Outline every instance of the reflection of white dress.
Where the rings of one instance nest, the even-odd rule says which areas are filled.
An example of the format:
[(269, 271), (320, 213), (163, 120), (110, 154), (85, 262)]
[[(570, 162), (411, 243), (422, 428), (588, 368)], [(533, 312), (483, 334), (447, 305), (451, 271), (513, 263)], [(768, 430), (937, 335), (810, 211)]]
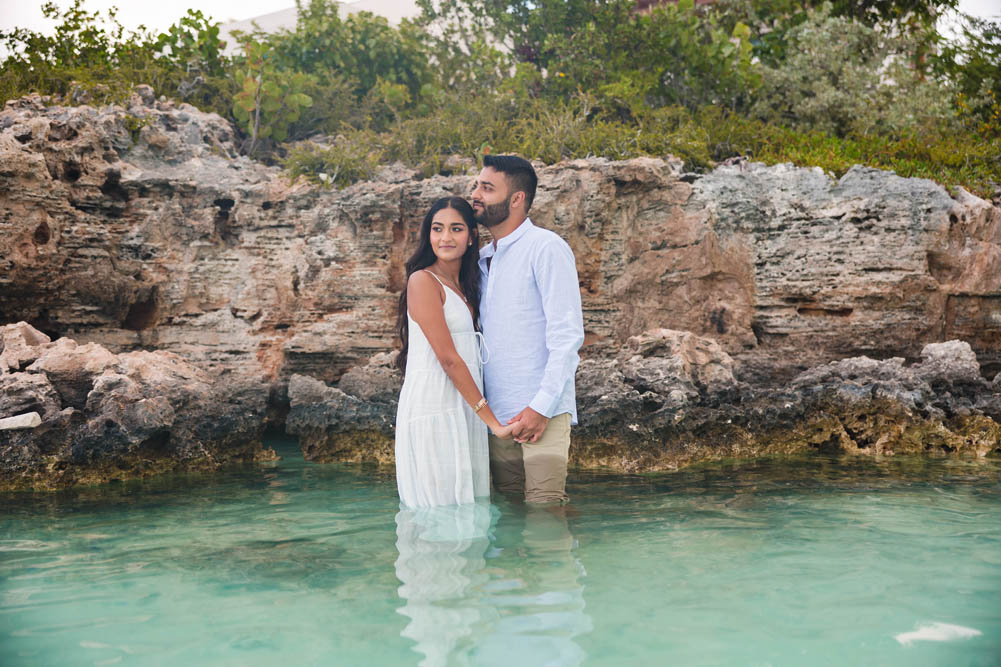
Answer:
[(486, 501), (468, 504), (401, 510), (396, 517), (399, 556), (395, 564), (396, 574), (401, 583), (398, 592), (405, 604), (396, 611), (411, 619), (401, 634), (415, 642), (414, 650), (426, 656), (419, 664), (423, 667), (439, 667), (471, 664), (468, 655), (474, 648), (479, 626), (494, 615), (489, 608), (483, 606), (479, 590), (487, 581), (484, 555), (489, 545), (489, 529), (497, 511)]
[[(396, 423), (395, 449), (398, 490), (403, 506), (422, 507), (471, 503), (475, 498), (489, 496), (489, 464), (486, 426), (462, 397), (443, 369), (421, 328), (408, 314), (409, 334), (409, 349), (404, 383), (401, 391)], [(443, 308), (446, 322), (457, 351), (466, 364), (478, 387), (482, 390), (482, 369), (479, 349), (481, 337), (475, 330), (470, 311), (459, 294), (443, 284), (446, 296)]]

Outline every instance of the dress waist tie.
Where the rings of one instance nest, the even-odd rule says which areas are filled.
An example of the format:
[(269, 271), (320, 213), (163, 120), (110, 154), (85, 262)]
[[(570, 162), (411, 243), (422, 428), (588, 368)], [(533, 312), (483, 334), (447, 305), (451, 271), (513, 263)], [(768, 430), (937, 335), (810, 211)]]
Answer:
[(478, 331), (473, 332), (460, 332), (452, 335), (472, 335), (476, 338), (477, 344), (477, 354), (481, 365), (488, 363), (489, 357), (489, 350), (486, 345), (484, 335)]
[[(480, 363), (484, 365), (488, 363), (489, 357), (489, 350), (486, 345), (485, 338), (481, 332), (477, 331), (475, 333), (478, 343), (478, 352)], [(484, 352), (486, 356), (484, 358)]]

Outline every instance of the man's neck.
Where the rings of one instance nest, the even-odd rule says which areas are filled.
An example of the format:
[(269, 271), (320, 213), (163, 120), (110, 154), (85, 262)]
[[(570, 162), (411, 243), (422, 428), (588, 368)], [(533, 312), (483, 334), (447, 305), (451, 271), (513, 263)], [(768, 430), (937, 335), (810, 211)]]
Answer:
[(509, 217), (497, 225), (489, 228), (490, 233), (493, 238), (493, 243), (495, 250), (499, 240), (511, 234), (527, 220), (527, 215), (519, 218)]

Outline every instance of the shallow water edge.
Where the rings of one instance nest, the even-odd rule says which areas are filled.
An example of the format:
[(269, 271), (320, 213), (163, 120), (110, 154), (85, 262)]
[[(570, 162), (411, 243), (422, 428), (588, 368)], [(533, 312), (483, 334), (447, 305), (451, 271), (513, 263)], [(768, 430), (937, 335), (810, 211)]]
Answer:
[(558, 512), (538, 511), (504, 499), (432, 512), (400, 512), (390, 469), (372, 464), (311, 465), (301, 458), (294, 440), (268, 441), (282, 461), (213, 474), (180, 474), (45, 494), (6, 494), (0, 517), (0, 661), (5, 664), (264, 665), (277, 664), (482, 665), (767, 664), (992, 665), (1001, 651), (1001, 619), (996, 602), (1001, 591), (1001, 464), (993, 460), (914, 457), (776, 456), (745, 463), (700, 463), (672, 473), (628, 474), (577, 470), (569, 476), (572, 504)]

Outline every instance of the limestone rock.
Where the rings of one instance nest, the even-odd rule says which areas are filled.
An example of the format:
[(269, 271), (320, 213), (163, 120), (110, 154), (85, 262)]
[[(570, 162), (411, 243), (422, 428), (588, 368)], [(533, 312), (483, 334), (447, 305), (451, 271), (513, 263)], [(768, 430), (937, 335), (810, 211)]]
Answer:
[(983, 382), (977, 357), (967, 342), (958, 340), (946, 341), (948, 342), (927, 344), (921, 351), (921, 362), (915, 366), (915, 371), (923, 378), (930, 383), (940, 382), (953, 384), (958, 383), (979, 384)]
[(736, 382), (733, 374), (734, 364), (732, 359), (715, 340), (700, 337), (690, 332), (658, 329), (627, 339), (620, 356), (622, 371), (628, 383), (642, 391), (650, 390), (665, 394), (678, 390), (690, 396), (721, 391), (733, 387)]
[[(578, 367), (576, 389), (579, 422), (595, 433), (600, 433), (606, 430), (620, 429), (642, 414), (645, 409), (652, 412), (663, 406), (665, 398), (654, 392), (642, 393), (629, 383), (619, 368), (619, 362), (615, 360), (599, 359), (583, 359)], [(681, 395), (679, 402), (687, 402), (687, 395)]]
[(383, 403), (395, 405), (402, 387), (402, 375), (395, 366), (396, 358), (396, 352), (375, 354), (365, 365), (357, 366), (347, 371), (340, 379), (337, 386), (344, 392), (365, 401)]
[(44, 346), (51, 342), (51, 338), (24, 322), (18, 322), (0, 327), (0, 374), (9, 370), (20, 370), (35, 360), (42, 351)]
[[(182, 104), (152, 101), (152, 92), (141, 88), (126, 107), (61, 107), (33, 97), (12, 101), (0, 115), (0, 204), (8, 214), (0, 223), (0, 310), (9, 321), (24, 320), (84, 343), (96, 341), (114, 353), (140, 349), (171, 350), (213, 375), (234, 374), (257, 379), (263, 391), (299, 372), (335, 385), (345, 372), (394, 347), (395, 304), (418, 222), (434, 198), (468, 194), (469, 175), (427, 177), (400, 165), (386, 165), (374, 181), (336, 190), (286, 182), (280, 172), (238, 155), (232, 130), (223, 119)], [(917, 358), (924, 345), (957, 338), (967, 341), (990, 377), (1001, 370), (1001, 211), (963, 190), (954, 197), (932, 182), (859, 167), (834, 180), (820, 170), (746, 163), (700, 175), (684, 174), (677, 159), (639, 158), (625, 161), (588, 158), (542, 167), (532, 220), (566, 237), (577, 256), (587, 334), (584, 358), (660, 326), (714, 339), (733, 360), (735, 378), (777, 386), (810, 367), (852, 356)], [(129, 118), (145, 119), (138, 132)]]
[(50, 488), (134, 477), (173, 470), (208, 469), (274, 456), (261, 448), (260, 437), (265, 421), (265, 397), (252, 386), (250, 391), (238, 384), (213, 383), (210, 377), (172, 353), (140, 351), (117, 355), (96, 344), (79, 345), (63, 337), (52, 344), (41, 338), (27, 356), (37, 360), (22, 371), (0, 375), (0, 416), (31, 411), (39, 412), (42, 423), (30, 431), (0, 431), (0, 489)]
[(154, 105), (156, 100), (155, 92), (152, 86), (141, 84), (134, 87), (133, 92), (138, 98), (138, 104), (147, 107)]
[(400, 184), (410, 182), (420, 177), (420, 171), (407, 166), (401, 162), (396, 162), (390, 164), (381, 166), (376, 172), (374, 180), (392, 184)]
[(346, 461), (373, 461), (385, 463), (393, 461), (393, 448), (392, 431), (395, 419), (395, 410), (391, 404), (366, 401), (308, 376), (293, 375), (289, 383), (290, 410), (286, 424), (287, 431), (299, 437), (304, 456), (308, 460), (322, 462), (335, 460)]
[[(781, 389), (738, 382), (715, 392), (696, 393), (682, 374), (662, 383), (648, 382), (638, 387), (619, 368), (619, 360), (584, 360), (578, 372), (578, 399), (581, 425), (574, 430), (572, 457), (578, 465), (611, 467), (629, 471), (672, 469), (700, 460), (803, 451), (870, 455), (959, 453), (981, 457), (1001, 453), (1001, 421), (997, 394), (970, 364), (962, 344), (949, 344), (930, 350), (924, 362), (908, 366), (903, 358), (879, 360), (859, 356), (825, 364), (801, 373)], [(962, 379), (949, 385), (950, 392), (934, 385), (941, 376)], [(680, 390), (683, 395), (674, 401), (670, 394)]]
[(9, 374), (0, 375), (0, 418), (28, 412), (38, 412), (43, 419), (50, 418), (61, 410), (61, 398), (45, 375), (23, 372), (18, 372)]
[(117, 357), (105, 348), (95, 343), (91, 343), (81, 346), (71, 339), (61, 338), (44, 350), (34, 363), (27, 367), (27, 372), (44, 373), (60, 396), (63, 404), (79, 409), (84, 406), (88, 394), (93, 387), (94, 379), (106, 369), (117, 364)]
[[(580, 461), (641, 470), (709, 457), (799, 447), (894, 451), (909, 442), (904, 423), (931, 433), (933, 422), (953, 435), (927, 436), (958, 452), (961, 432), (982, 452), (1001, 409), (1001, 385), (983, 380), (1001, 374), (1001, 209), (960, 189), (954, 196), (933, 182), (857, 166), (835, 180), (820, 170), (745, 163), (687, 175), (676, 158), (588, 159), (541, 166), (532, 222), (563, 235), (576, 254), (586, 333), (578, 390), (582, 415)], [(290, 182), (279, 171), (239, 155), (233, 129), (224, 119), (183, 104), (153, 100), (153, 91), (141, 87), (124, 107), (59, 106), (37, 95), (7, 102), (0, 121), (0, 325), (25, 321), (53, 338), (70, 337), (86, 352), (3, 329), (0, 374), (13, 387), (6, 404), (38, 410), (44, 420), (25, 448), (0, 455), (0, 461), (38, 461), (42, 451), (61, 452), (104, 405), (130, 405), (120, 445), (128, 451), (167, 428), (189, 461), (222, 456), (221, 443), (228, 425), (243, 434), (270, 395), (273, 415), (287, 408), (286, 397), (301, 396), (289, 414), (290, 428), (309, 429), (316, 443), (328, 429), (338, 443), (350, 440), (345, 420), (356, 419), (379, 459), (387, 456), (397, 383), (388, 360), (395, 343), (395, 308), (419, 221), (435, 198), (469, 192), (468, 164), (455, 160), (453, 175), (426, 177), (400, 165), (385, 166), (373, 181), (338, 190)], [(298, 374), (329, 388), (330, 410), (304, 400)], [(199, 403), (212, 404), (213, 391), (224, 397), (208, 421), (190, 418)], [(156, 350), (177, 358), (123, 356)], [(175, 416), (154, 401), (163, 395)], [(894, 416), (880, 423), (879, 408)], [(649, 334), (661, 328), (684, 334)]]

